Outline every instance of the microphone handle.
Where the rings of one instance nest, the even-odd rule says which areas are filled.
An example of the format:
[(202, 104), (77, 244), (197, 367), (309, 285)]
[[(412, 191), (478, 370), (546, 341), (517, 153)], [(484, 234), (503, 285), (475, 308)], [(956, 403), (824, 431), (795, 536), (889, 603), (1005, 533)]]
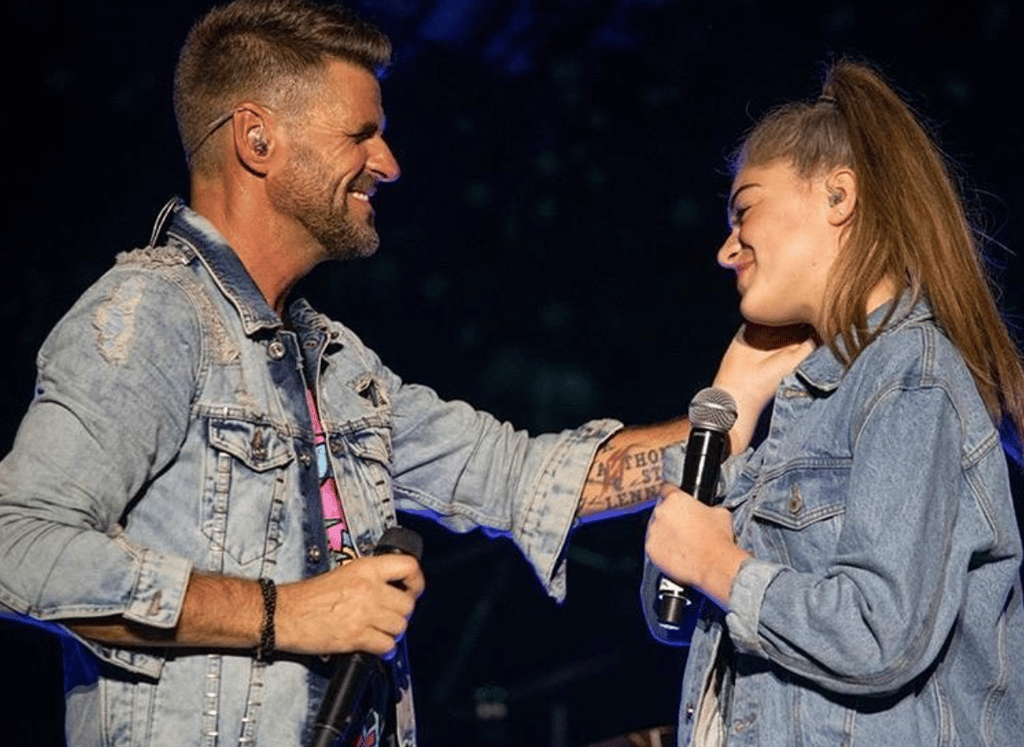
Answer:
[[(717, 504), (716, 489), (726, 442), (726, 433), (708, 428), (693, 428), (689, 436), (680, 487), (702, 503), (711, 506)], [(695, 615), (698, 607), (699, 593), (678, 584), (663, 574), (659, 576), (656, 600), (656, 610), (659, 622), (663, 627), (674, 630), (690, 629), (696, 620), (690, 618)]]
[(377, 657), (365, 652), (353, 652), (338, 660), (335, 672), (330, 681), (314, 726), (313, 738), (309, 747), (331, 747), (336, 744), (343, 744), (339, 740), (347, 739), (361, 714), (357, 706), (369, 682)]
[(726, 443), (726, 433), (712, 429), (698, 428), (691, 432), (687, 445), (686, 457), (684, 461), (681, 488), (705, 505), (712, 506), (720, 502), (717, 492), (717, 486)]

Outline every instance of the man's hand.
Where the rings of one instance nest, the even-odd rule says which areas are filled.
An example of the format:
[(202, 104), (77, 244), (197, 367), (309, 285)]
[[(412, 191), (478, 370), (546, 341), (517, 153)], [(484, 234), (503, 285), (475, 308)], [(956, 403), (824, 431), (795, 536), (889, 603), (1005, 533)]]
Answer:
[(672, 485), (663, 486), (663, 496), (655, 507), (648, 525), (645, 550), (651, 561), (667, 576), (678, 584), (695, 587), (719, 604), (723, 609), (727, 608), (732, 582), (741, 564), (748, 555), (734, 542), (730, 511), (706, 506)]
[(415, 604), (426, 583), (416, 558), (401, 554), (388, 554), (356, 559), (325, 574), (279, 587), (275, 630), (278, 649), (296, 653), (321, 654), (361, 651), (381, 655), (390, 653), (404, 634)]
[(736, 399), (739, 415), (730, 435), (730, 447), (733, 455), (747, 448), (761, 413), (772, 398), (781, 379), (795, 368), (815, 347), (812, 328), (806, 324), (781, 327), (771, 327), (749, 324), (742, 325), (725, 352), (713, 385), (726, 391)]

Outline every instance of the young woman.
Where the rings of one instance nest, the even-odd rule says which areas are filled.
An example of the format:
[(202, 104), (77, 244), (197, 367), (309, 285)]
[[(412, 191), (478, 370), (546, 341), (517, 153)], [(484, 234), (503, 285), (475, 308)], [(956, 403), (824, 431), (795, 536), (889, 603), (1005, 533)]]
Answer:
[[(744, 318), (765, 325), (811, 324), (822, 344), (779, 386), (766, 440), (731, 466), (723, 507), (712, 509), (669, 487), (652, 517), (645, 549), (655, 568), (676, 581), (696, 587), (717, 604), (705, 603), (693, 636), (684, 676), (679, 728), (680, 744), (785, 746), (802, 745), (1018, 745), (1024, 733), (1024, 615), (1020, 575), (1022, 550), (997, 426), (1006, 422), (1019, 439), (1024, 428), (1024, 380), (1019, 353), (997, 311), (960, 198), (940, 154), (906, 105), (870, 67), (846, 61), (834, 65), (816, 102), (790, 104), (767, 115), (746, 138), (736, 156), (729, 210), (732, 231), (717, 255), (722, 266), (735, 270)], [(656, 636), (669, 637), (653, 618), (649, 599), (644, 604)]]

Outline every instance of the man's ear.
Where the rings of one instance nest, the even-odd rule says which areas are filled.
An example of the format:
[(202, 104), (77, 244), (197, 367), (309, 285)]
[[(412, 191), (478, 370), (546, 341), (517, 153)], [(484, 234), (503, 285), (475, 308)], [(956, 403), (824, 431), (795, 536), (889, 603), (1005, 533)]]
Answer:
[(848, 221), (854, 211), (857, 201), (857, 185), (856, 176), (850, 167), (839, 167), (832, 171), (825, 179), (828, 219), (834, 225), (840, 225)]
[(274, 154), (276, 142), (274, 135), (274, 124), (268, 112), (262, 107), (256, 104), (244, 103), (237, 108), (232, 120), (233, 141), (236, 155), (242, 165), (253, 174), (263, 177), (267, 172), (269, 163)]

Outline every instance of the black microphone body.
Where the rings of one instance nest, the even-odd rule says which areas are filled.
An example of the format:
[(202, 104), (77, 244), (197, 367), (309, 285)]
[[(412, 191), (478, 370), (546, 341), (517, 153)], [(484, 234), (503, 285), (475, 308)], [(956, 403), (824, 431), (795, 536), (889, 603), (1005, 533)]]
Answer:
[[(716, 505), (716, 490), (722, 463), (726, 454), (727, 436), (737, 417), (737, 409), (732, 396), (720, 389), (708, 388), (699, 391), (691, 403), (689, 413), (691, 426), (684, 459), (681, 488), (705, 505)], [(678, 630), (684, 627), (683, 620), (687, 613), (696, 610), (695, 592), (677, 584), (666, 576), (659, 575), (656, 599), (656, 610), (659, 623), (667, 629)]]
[[(337, 662), (313, 727), (313, 738), (309, 747), (330, 747), (350, 737), (353, 728), (362, 714), (358, 706), (368, 684), (374, 668), (380, 661), (379, 657), (365, 652), (353, 652), (333, 657)], [(396, 553), (410, 554), (420, 560), (422, 553), (422, 540), (416, 532), (402, 527), (392, 527), (385, 531), (373, 552), (375, 556)]]

